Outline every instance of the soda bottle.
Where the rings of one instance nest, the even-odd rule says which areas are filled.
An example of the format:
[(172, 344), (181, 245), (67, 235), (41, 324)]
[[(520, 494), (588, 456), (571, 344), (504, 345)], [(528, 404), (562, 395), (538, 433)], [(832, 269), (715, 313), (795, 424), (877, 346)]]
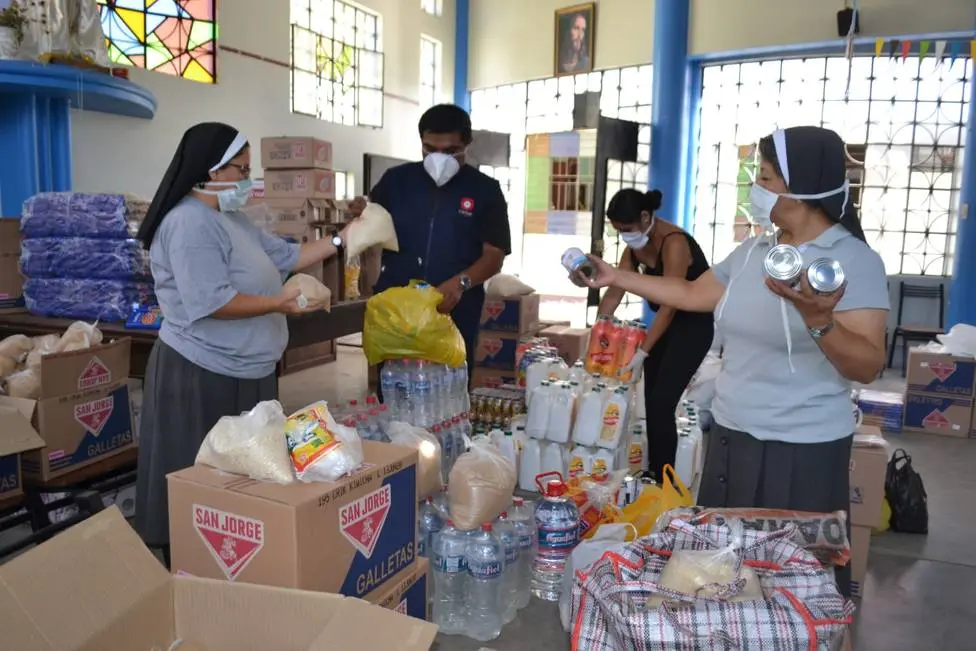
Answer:
[(513, 501), (513, 507), (509, 514), (509, 519), (512, 524), (519, 541), (519, 552), (516, 571), (517, 579), (516, 597), (515, 602), (518, 609), (526, 608), (531, 599), (531, 586), (537, 536), (534, 514), (526, 505), (522, 497), (514, 496)]
[(440, 628), (440, 632), (449, 635), (463, 634), (468, 626), (466, 599), (467, 577), (468, 566), (467, 559), (468, 535), (457, 530), (451, 520), (447, 520), (444, 527), (433, 538), (433, 555), (434, 595), (432, 610), (432, 621)]
[(504, 565), (500, 604), (503, 627), (514, 620), (518, 609), (516, 605), (518, 594), (518, 574), (519, 538), (512, 523), (508, 518), (508, 512), (502, 512), (496, 521), (494, 527), (503, 549), (504, 557)]
[(467, 584), (468, 621), (467, 625), (469, 637), (480, 642), (487, 642), (495, 639), (501, 634), (502, 622), (500, 603), (503, 577), (504, 555), (499, 539), (493, 532), (492, 524), (486, 523), (481, 526), (481, 531), (471, 536), (468, 541), (467, 552), (468, 579)]
[[(532, 594), (541, 599), (548, 601), (558, 601), (560, 596), (563, 576), (567, 559), (579, 541), (580, 516), (577, 507), (573, 501), (566, 497), (567, 488), (560, 475), (558, 480), (548, 481), (544, 488), (544, 497), (537, 505), (535, 511), (535, 520), (538, 532), (537, 553), (533, 563), (532, 582)], [(557, 477), (559, 473), (547, 473)]]

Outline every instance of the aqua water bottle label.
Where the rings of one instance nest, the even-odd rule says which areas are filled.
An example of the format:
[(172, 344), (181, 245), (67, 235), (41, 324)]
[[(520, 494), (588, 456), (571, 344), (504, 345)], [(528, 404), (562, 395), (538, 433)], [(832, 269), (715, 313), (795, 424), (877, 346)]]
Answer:
[(467, 570), (466, 556), (446, 556), (439, 554), (434, 554), (434, 565), (437, 570), (443, 573), (454, 574), (463, 572)]
[(471, 576), (476, 579), (491, 579), (500, 577), (503, 571), (502, 564), (497, 561), (469, 561), (468, 566), (468, 571)]
[(539, 536), (539, 546), (549, 549), (572, 549), (579, 543), (579, 526), (574, 526), (566, 528), (540, 527), (538, 532)]
[(421, 535), (418, 540), (417, 551), (418, 555), (422, 557), (426, 557), (427, 555), (426, 550), (426, 546), (425, 537)]
[(505, 547), (505, 553), (506, 565), (511, 565), (517, 562), (519, 550), (519, 545), (511, 545)]
[(519, 536), (519, 547), (521, 550), (530, 549), (532, 548), (534, 543), (533, 536), (530, 534), (524, 534)]
[(419, 394), (429, 394), (431, 391), (431, 386), (429, 381), (421, 381), (415, 383), (414, 388), (415, 392)]

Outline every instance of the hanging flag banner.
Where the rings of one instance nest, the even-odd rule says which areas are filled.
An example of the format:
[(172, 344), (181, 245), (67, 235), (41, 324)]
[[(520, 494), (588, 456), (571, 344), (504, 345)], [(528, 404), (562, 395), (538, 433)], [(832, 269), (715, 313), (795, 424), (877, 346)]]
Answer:
[(976, 39), (975, 39), (970, 42), (970, 50), (971, 54), (970, 55), (973, 61), (976, 61)]
[(875, 41), (875, 56), (880, 57), (883, 51), (885, 40), (880, 38)]
[(894, 58), (899, 50), (900, 46), (900, 41), (896, 39), (889, 42), (889, 58)]
[(919, 56), (920, 60), (924, 60), (929, 51), (931, 45), (931, 41), (921, 41), (919, 44)]
[(960, 52), (961, 48), (961, 44), (957, 41), (953, 41), (948, 44), (948, 48), (950, 53), (950, 66), (954, 64)]
[(911, 41), (906, 40), (901, 43), (902, 60), (904, 61), (909, 56), (911, 49)]
[(935, 46), (934, 55), (937, 60), (941, 63), (945, 55), (947, 45), (947, 41), (943, 40), (939, 40), (935, 42)]

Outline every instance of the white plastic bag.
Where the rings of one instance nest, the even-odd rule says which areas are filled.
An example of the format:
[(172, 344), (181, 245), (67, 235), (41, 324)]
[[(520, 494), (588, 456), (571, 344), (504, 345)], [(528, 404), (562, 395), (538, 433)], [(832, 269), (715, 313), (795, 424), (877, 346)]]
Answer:
[(450, 474), (448, 485), (449, 509), (455, 526), (461, 531), (469, 531), (495, 519), (510, 503), (517, 479), (516, 467), (488, 440), (472, 441), (468, 450), (458, 458)]
[(103, 334), (98, 328), (96, 323), (90, 324), (83, 321), (74, 321), (66, 330), (59, 339), (54, 352), (59, 353), (87, 349), (99, 344), (103, 341)]
[(197, 454), (196, 463), (208, 465), (223, 471), (247, 476), (256, 480), (286, 484), (293, 483), (295, 479), (285, 440), (285, 418), (281, 404), (276, 401), (263, 401), (251, 410), (238, 416), (225, 416), (208, 432)]
[(346, 241), (345, 245), (347, 258), (354, 258), (374, 245), (381, 245), (384, 249), (396, 252), (399, 248), (396, 232), (392, 217), (388, 211), (380, 205), (375, 203), (368, 203), (359, 218), (351, 222), (346, 232)]
[(702, 362), (693, 378), (686, 388), (686, 398), (694, 402), (700, 411), (709, 409), (715, 394), (715, 381), (722, 367), (722, 359), (718, 354), (710, 351)]
[(23, 361), (34, 347), (34, 340), (22, 334), (15, 334), (7, 337), (0, 341), (0, 355), (10, 358), (18, 362)]
[(441, 461), (442, 453), (441, 446), (437, 438), (422, 428), (415, 427), (404, 422), (394, 421), (387, 426), (386, 433), (392, 444), (410, 448), (417, 449), (419, 454), (417, 470), (417, 499), (423, 499), (427, 496), (436, 494), (440, 490), (443, 483), (441, 472)]
[(512, 297), (529, 295), (535, 292), (535, 289), (523, 282), (516, 276), (508, 274), (499, 273), (488, 280), (485, 284), (486, 295), (490, 297)]
[(331, 414), (325, 401), (318, 401), (288, 416), (285, 425), (287, 444), (293, 466), (299, 480), (305, 482), (331, 482), (359, 468), (363, 461), (362, 443), (356, 430), (339, 424)]
[(60, 336), (55, 334), (38, 336), (33, 338), (34, 346), (32, 350), (28, 353), (26, 360), (26, 367), (40, 370), (41, 358), (48, 355), (54, 354), (60, 341)]
[(577, 570), (585, 570), (600, 559), (606, 552), (636, 539), (638, 535), (636, 528), (631, 523), (610, 523), (601, 525), (591, 538), (582, 541), (572, 552), (567, 560), (562, 581), (562, 590), (559, 602), (559, 611), (562, 624), (567, 632), (572, 630), (572, 593), (574, 577)]

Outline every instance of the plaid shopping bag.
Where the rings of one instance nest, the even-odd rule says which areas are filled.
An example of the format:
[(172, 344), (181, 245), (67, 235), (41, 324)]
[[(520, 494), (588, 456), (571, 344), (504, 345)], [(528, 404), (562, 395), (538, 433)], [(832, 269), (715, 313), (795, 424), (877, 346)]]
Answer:
[[(846, 625), (850, 623), (854, 606), (837, 591), (832, 570), (821, 565), (815, 557), (792, 541), (793, 524), (775, 532), (741, 531), (742, 546), (736, 562), (750, 566), (757, 574), (766, 600), (728, 602), (745, 584), (741, 578), (718, 590), (713, 597), (696, 597), (670, 591), (658, 585), (663, 568), (674, 551), (722, 549), (728, 547), (734, 534), (726, 525), (712, 524), (695, 526), (676, 519), (667, 531), (639, 539), (617, 552), (608, 552), (586, 572), (577, 571), (573, 588), (573, 651), (829, 651), (842, 639)], [(655, 610), (648, 610), (647, 602), (657, 594), (669, 600)]]

